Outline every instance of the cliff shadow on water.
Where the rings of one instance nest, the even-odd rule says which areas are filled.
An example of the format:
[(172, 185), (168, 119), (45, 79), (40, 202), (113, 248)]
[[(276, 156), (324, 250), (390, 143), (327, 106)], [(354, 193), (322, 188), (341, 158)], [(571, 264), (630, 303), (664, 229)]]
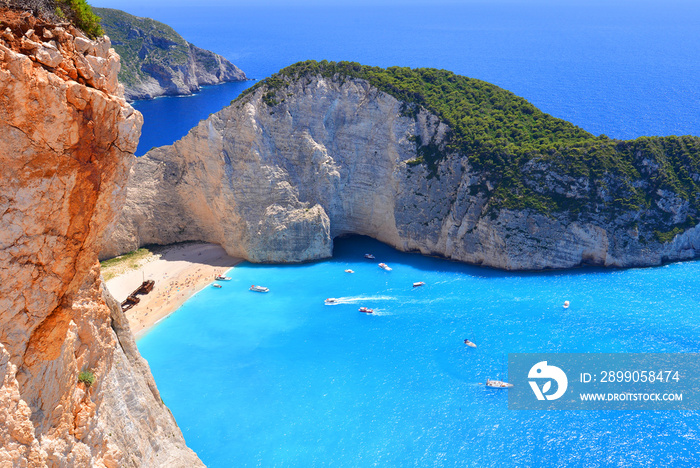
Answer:
[[(400, 251), (389, 245), (367, 236), (351, 234), (337, 236), (333, 241), (333, 261), (340, 261), (361, 258), (366, 253), (372, 253), (376, 258), (372, 261), (388, 263), (387, 257), (392, 259), (397, 258), (401, 262), (407, 262), (415, 269), (427, 271), (435, 270), (438, 260), (440, 270), (448, 272), (467, 272), (471, 275), (478, 277), (538, 277), (544, 280), (550, 277), (565, 275), (611, 274), (627, 269), (619, 267), (603, 267), (596, 265), (584, 264), (566, 269), (553, 269), (549, 268), (541, 269), (510, 271), (483, 265), (474, 265), (448, 258), (438, 253), (434, 254), (426, 254), (419, 251)], [(653, 265), (645, 268), (654, 268), (659, 266)]]
[(443, 70), (369, 67), (349, 62), (305, 62), (295, 64), (245, 90), (232, 104), (201, 122), (176, 144), (154, 149), (138, 160), (128, 188), (127, 205), (103, 256), (131, 250), (145, 243), (167, 243), (185, 240), (204, 240), (222, 245), (230, 255), (258, 262), (298, 262), (330, 257), (333, 237), (346, 234), (367, 235), (403, 251), (415, 251), (473, 264), (508, 270), (562, 269), (588, 265), (611, 267), (649, 266), (697, 257), (700, 233), (696, 227), (700, 208), (700, 139), (696, 137), (644, 137), (627, 142), (596, 135), (542, 112), (528, 102), (497, 86)]

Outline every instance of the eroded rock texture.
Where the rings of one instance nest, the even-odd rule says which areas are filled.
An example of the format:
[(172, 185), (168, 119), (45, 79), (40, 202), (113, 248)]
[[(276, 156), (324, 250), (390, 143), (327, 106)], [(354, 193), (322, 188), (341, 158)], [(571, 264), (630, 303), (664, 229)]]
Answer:
[(125, 87), (125, 97), (130, 100), (139, 99), (149, 99), (163, 95), (188, 95), (200, 90), (201, 86), (234, 81), (243, 81), (247, 79), (245, 73), (225, 58), (215, 53), (195, 46), (187, 41), (169, 26), (149, 18), (140, 18), (118, 10), (106, 8), (93, 8), (94, 12), (101, 17), (104, 30), (112, 39), (113, 45), (122, 58), (122, 68), (119, 75), (120, 80)]
[[(0, 466), (63, 467), (172, 466), (197, 466), (200, 462), (187, 447), (168, 409), (163, 405), (146, 364), (140, 358), (119, 307), (107, 304), (96, 257), (103, 233), (119, 213), (143, 118), (124, 100), (117, 79), (119, 60), (106, 36), (93, 42), (71, 27), (61, 28), (44, 22), (27, 13), (3, 10), (0, 38), (0, 264)], [(79, 372), (90, 370), (96, 379), (91, 386), (79, 381)]]
[[(607, 200), (602, 209), (589, 201), (608, 196), (597, 193), (589, 178), (574, 178), (550, 163), (533, 161), (523, 169), (524, 184), (544, 193), (555, 193), (586, 209), (584, 216), (571, 211), (541, 213), (530, 209), (514, 210), (493, 204), (494, 184), (489, 175), (471, 167), (469, 156), (450, 152), (445, 143), (451, 130), (442, 120), (423, 109), (415, 114), (405, 111), (405, 104), (358, 78), (317, 74), (261, 86), (201, 123), (174, 145), (155, 149), (139, 160), (132, 171), (126, 206), (117, 228), (101, 254), (106, 257), (129, 251), (145, 244), (195, 240), (215, 242), (225, 247), (229, 254), (258, 262), (294, 262), (330, 257), (334, 236), (363, 233), (404, 251), (415, 251), (471, 263), (512, 270), (574, 267), (583, 264), (614, 266), (654, 265), (666, 261), (694, 258), (700, 248), (700, 230), (691, 226), (664, 243), (655, 240), (656, 220), (688, 221), (688, 202), (671, 193), (652, 189), (657, 174), (640, 152), (634, 156), (648, 173), (634, 183), (653, 192), (654, 203), (648, 207), (610, 210), (615, 200)], [(434, 147), (444, 152), (433, 168), (420, 162), (423, 153)], [(700, 177), (697, 166), (690, 177)], [(610, 175), (610, 186), (620, 182)]]

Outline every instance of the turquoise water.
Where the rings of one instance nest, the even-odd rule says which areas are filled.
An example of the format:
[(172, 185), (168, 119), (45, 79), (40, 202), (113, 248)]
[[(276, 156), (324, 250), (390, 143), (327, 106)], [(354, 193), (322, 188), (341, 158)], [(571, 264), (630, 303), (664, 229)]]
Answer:
[[(618, 271), (589, 269), (535, 274), (512, 274), (400, 253), (364, 237), (337, 241), (334, 260), (295, 266), (239, 265), (221, 290), (207, 287), (138, 342), (149, 362), (165, 402), (172, 410), (189, 444), (210, 467), (265, 466), (587, 466), (697, 466), (700, 433), (697, 413), (663, 412), (509, 412), (505, 392), (487, 392), (481, 384), (488, 377), (506, 377), (504, 366), (508, 352), (700, 352), (700, 261), (655, 268)], [(197, 4), (178, 0), (93, 0), (92, 5), (118, 8), (165, 22), (195, 44), (226, 56), (253, 78), (261, 79), (298, 60), (350, 60), (376, 66), (434, 67), (489, 81), (529, 100), (545, 112), (570, 121), (595, 134), (627, 139), (645, 135), (700, 134), (700, 33), (700, 3), (693, 1), (585, 1), (507, 0), (451, 2), (347, 2), (343, 4), (272, 1), (243, 4), (217, 1)], [(137, 154), (181, 138), (198, 121), (219, 110), (254, 81), (206, 88), (194, 97), (161, 99), (135, 103), (146, 119)], [(271, 287), (270, 294), (256, 294), (246, 290), (253, 283)], [(325, 297), (342, 297), (343, 305), (325, 306)], [(362, 305), (376, 309), (371, 317), (356, 311)], [(466, 349), (461, 341), (468, 336), (479, 348)], [(378, 269), (379, 260), (392, 265), (392, 273)], [(361, 257), (369, 250), (378, 257), (374, 263)], [(426, 281), (424, 288), (411, 288), (414, 281)], [(572, 302), (566, 312), (560, 307), (565, 298)]]
[[(233, 279), (221, 289), (205, 288), (137, 343), (149, 362), (163, 398), (175, 416), (187, 442), (209, 467), (266, 466), (695, 466), (700, 443), (700, 426), (696, 412), (520, 412), (507, 410), (507, 393), (484, 389), (485, 378), (505, 377), (507, 352), (700, 352), (700, 262), (677, 263), (657, 268), (622, 270), (585, 269), (563, 272), (512, 274), (399, 252), (368, 238), (337, 239), (333, 260), (294, 266), (267, 266), (244, 263), (229, 272)], [(270, 287), (267, 295), (247, 291), (251, 283)], [(357, 312), (360, 305), (375, 308), (373, 316)], [(323, 305), (326, 297), (341, 298), (341, 305)], [(461, 341), (467, 337), (479, 345), (476, 349), (466, 348)], [(382, 260), (394, 269), (387, 273), (376, 266)], [(374, 253), (376, 260), (363, 259), (365, 252)], [(572, 301), (569, 310), (562, 309), (563, 300)], [(424, 287), (412, 288), (415, 281), (425, 281)]]

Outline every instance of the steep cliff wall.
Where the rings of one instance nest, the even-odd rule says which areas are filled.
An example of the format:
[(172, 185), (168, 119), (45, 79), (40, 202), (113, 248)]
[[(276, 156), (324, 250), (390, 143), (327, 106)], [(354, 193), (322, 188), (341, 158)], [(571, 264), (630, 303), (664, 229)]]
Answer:
[[(119, 307), (105, 294), (96, 257), (104, 230), (113, 222), (123, 201), (125, 185), (143, 119), (123, 98), (117, 79), (119, 60), (106, 37), (91, 42), (73, 27), (58, 27), (21, 12), (0, 9), (0, 165), (0, 320), (0, 461), (2, 465), (35, 467), (200, 466), (197, 456), (188, 449), (170, 413), (162, 403), (145, 362), (139, 356)], [(92, 385), (79, 381), (79, 372), (90, 371), (95, 379)]]
[(169, 26), (149, 18), (140, 18), (118, 10), (106, 8), (93, 8), (94, 12), (99, 15), (105, 32), (111, 39), (115, 49), (122, 58), (122, 68), (119, 75), (119, 80), (125, 87), (125, 95), (127, 99), (148, 99), (163, 95), (188, 95), (199, 90), (201, 86), (233, 81), (243, 81), (247, 79), (245, 73), (225, 58), (208, 50), (199, 48), (188, 42)]
[[(103, 258), (134, 249), (143, 244), (201, 240), (219, 243), (231, 254), (259, 262), (293, 262), (329, 257), (334, 236), (354, 233), (370, 236), (405, 251), (412, 251), (510, 270), (574, 267), (583, 264), (614, 266), (656, 265), (664, 261), (695, 258), (700, 247), (700, 232), (696, 225), (698, 192), (664, 183), (677, 173), (690, 185), (700, 181), (697, 138), (620, 142), (594, 137), (572, 125), (543, 114), (527, 102), (491, 85), (442, 72), (368, 69), (352, 63), (346, 69), (367, 75), (366, 79), (326, 66), (301, 64), (272, 77), (199, 125), (174, 145), (155, 149), (140, 159), (132, 170), (126, 205), (117, 228), (102, 253)], [(447, 95), (445, 113), (462, 104), (466, 110), (460, 116), (473, 119), (462, 131), (438, 116), (431, 99), (440, 93)], [(568, 138), (564, 145), (539, 147), (559, 134)], [(511, 109), (515, 119), (508, 129), (501, 109)], [(464, 83), (459, 99), (451, 92), (452, 83)], [(526, 126), (530, 133), (519, 141), (509, 135), (519, 135)], [(402, 88), (408, 82), (418, 90)]]

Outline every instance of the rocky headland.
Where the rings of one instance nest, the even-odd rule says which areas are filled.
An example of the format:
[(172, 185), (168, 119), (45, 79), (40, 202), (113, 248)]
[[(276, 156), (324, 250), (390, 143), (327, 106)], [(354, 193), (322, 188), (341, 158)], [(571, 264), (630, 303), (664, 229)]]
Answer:
[(146, 362), (141, 358), (120, 307), (103, 288), (97, 257), (104, 231), (115, 221), (124, 199), (126, 182), (142, 125), (142, 117), (125, 101), (117, 79), (119, 59), (106, 36), (92, 40), (67, 22), (60, 24), (34, 16), (43, 6), (54, 12), (54, 3), (33, 1), (34, 12), (11, 9), (0, 9), (0, 162), (3, 168), (0, 172), (0, 317), (0, 465), (20, 467), (181, 467), (202, 466), (196, 455), (186, 446), (180, 430), (161, 399)]
[(614, 267), (645, 266), (698, 257), (700, 234), (697, 224), (700, 201), (700, 139), (696, 137), (652, 137), (623, 142), (594, 136), (569, 123), (543, 113), (524, 100), (493, 85), (440, 70), (366, 67), (356, 63), (307, 62), (294, 65), (253, 87), (220, 112), (203, 121), (176, 144), (154, 149), (135, 163), (127, 189), (127, 200), (116, 228), (100, 256), (111, 257), (146, 245), (198, 240), (221, 244), (230, 255), (258, 262), (300, 262), (330, 257), (335, 236), (365, 234), (400, 249), (509, 270), (531, 270), (596, 265)]
[(199, 90), (201, 86), (236, 81), (245, 81), (247, 78), (244, 72), (222, 56), (189, 43), (169, 26), (149, 18), (136, 17), (120, 10), (104, 8), (92, 8), (101, 19), (101, 24), (105, 32), (111, 39), (113, 47), (120, 56), (122, 65), (119, 75), (119, 80), (124, 86), (125, 97), (129, 100), (148, 99), (164, 95), (189, 95)]

